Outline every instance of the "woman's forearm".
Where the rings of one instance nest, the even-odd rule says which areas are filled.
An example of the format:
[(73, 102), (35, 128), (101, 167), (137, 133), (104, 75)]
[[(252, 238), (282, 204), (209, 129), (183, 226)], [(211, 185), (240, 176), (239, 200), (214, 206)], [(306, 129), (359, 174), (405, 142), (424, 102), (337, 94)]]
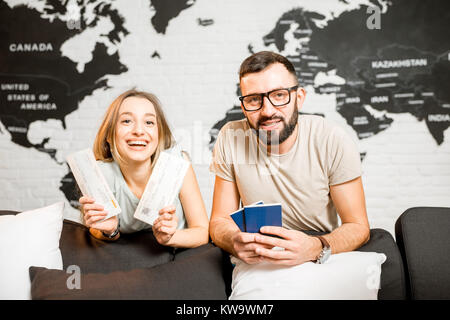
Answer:
[(204, 244), (208, 243), (209, 239), (208, 228), (204, 227), (193, 227), (185, 229), (177, 229), (172, 237), (166, 245), (173, 247), (186, 248), (191, 248), (200, 246)]

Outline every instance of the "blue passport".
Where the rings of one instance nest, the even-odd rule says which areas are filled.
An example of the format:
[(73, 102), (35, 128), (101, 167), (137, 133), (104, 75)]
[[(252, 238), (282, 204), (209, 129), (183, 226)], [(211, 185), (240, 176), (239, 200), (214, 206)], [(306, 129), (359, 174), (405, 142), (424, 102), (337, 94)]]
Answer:
[(237, 225), (242, 232), (258, 233), (261, 227), (266, 226), (282, 226), (282, 215), (281, 204), (265, 204), (261, 201), (256, 203), (246, 206), (234, 212), (230, 215)]

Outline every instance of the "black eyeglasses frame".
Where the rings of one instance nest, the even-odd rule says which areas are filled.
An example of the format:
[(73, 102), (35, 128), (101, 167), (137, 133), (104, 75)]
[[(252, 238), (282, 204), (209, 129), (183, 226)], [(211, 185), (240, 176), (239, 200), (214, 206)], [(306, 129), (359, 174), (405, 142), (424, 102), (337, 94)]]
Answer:
[[(296, 90), (297, 90), (299, 86), (297, 83), (297, 85), (287, 88), (280, 88), (269, 91), (265, 93), (253, 94), (246, 95), (244, 96), (240, 96), (239, 99), (240, 100), (242, 105), (245, 110), (251, 112), (260, 110), (262, 108), (264, 101), (264, 97), (267, 97), (271, 104), (275, 107), (280, 107), (289, 104), (291, 99), (291, 94), (290, 96), (291, 91)], [(269, 97), (270, 94), (279, 90), (288, 90), (289, 92), (289, 98), (288, 102), (285, 103), (280, 105), (277, 105), (272, 102)], [(249, 96), (254, 96), (252, 95), (257, 95), (261, 96), (261, 104), (259, 108), (250, 110), (246, 108), (243, 102), (243, 99)]]

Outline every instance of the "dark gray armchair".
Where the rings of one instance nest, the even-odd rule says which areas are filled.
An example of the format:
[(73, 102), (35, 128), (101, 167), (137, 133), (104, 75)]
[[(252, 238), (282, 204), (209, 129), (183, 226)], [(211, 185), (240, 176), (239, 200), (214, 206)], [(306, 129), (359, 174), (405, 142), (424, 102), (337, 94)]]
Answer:
[(450, 208), (434, 207), (417, 207), (406, 210), (398, 219), (395, 226), (396, 240), (402, 256), (404, 263), (406, 278), (407, 294), (407, 298), (415, 300), (436, 299), (450, 299)]

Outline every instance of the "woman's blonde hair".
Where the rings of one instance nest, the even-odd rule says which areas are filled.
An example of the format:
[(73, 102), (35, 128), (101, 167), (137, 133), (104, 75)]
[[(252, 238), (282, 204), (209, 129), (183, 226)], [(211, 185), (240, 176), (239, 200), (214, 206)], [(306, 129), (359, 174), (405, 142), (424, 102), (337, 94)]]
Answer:
[(93, 150), (96, 160), (111, 161), (116, 160), (119, 164), (123, 164), (124, 162), (119, 153), (115, 141), (115, 137), (116, 125), (118, 121), (120, 107), (125, 99), (129, 97), (137, 97), (146, 99), (153, 104), (156, 114), (159, 140), (155, 151), (151, 158), (151, 167), (153, 167), (159, 156), (160, 152), (173, 146), (175, 141), (165, 117), (159, 99), (153, 94), (132, 89), (123, 93), (114, 100), (106, 111), (103, 121), (97, 133), (93, 146)]

